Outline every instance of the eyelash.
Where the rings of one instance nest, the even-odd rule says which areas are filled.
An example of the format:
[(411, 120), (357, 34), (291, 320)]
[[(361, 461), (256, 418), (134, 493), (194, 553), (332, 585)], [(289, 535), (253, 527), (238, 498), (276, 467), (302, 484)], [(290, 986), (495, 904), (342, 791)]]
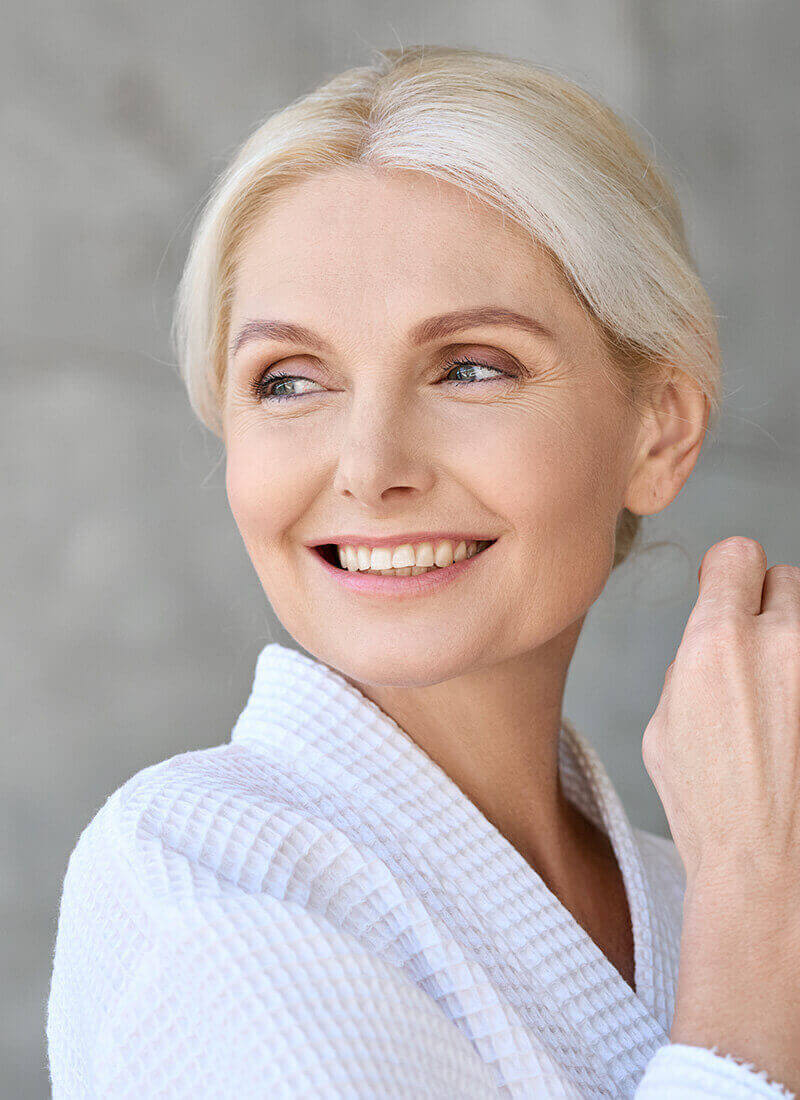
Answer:
[[(293, 400), (300, 397), (309, 396), (311, 394), (274, 394), (266, 392), (266, 387), (272, 382), (290, 379), (310, 380), (299, 376), (286, 373), (270, 373), (271, 368), (267, 368), (254, 382), (252, 388), (253, 396), (259, 401), (278, 401)], [(496, 371), (499, 377), (512, 378), (511, 374), (489, 364), (470, 359), (459, 359), (448, 361), (448, 372), (460, 366), (474, 366)], [(474, 381), (450, 381), (446, 384), (457, 386), (474, 385), (497, 380), (493, 378)]]

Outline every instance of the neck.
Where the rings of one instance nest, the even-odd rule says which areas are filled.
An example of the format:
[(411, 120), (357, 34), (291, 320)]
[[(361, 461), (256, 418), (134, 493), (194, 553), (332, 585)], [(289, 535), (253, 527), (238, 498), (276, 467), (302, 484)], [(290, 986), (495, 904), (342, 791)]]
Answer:
[(587, 823), (564, 795), (559, 778), (558, 755), (562, 704), (567, 671), (582, 625), (582, 618), (539, 649), (430, 685), (409, 688), (349, 681), (386, 713), (433, 759), (483, 814), (540, 874), (551, 890), (565, 884), (576, 847), (586, 845)]

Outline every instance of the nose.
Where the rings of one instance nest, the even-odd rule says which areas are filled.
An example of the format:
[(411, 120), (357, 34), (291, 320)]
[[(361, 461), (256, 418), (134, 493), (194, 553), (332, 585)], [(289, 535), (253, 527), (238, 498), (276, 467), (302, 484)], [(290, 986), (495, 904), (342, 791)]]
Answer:
[(353, 498), (368, 507), (377, 508), (391, 500), (429, 489), (433, 479), (429, 450), (406, 402), (399, 397), (378, 398), (373, 391), (372, 397), (355, 398), (339, 442), (338, 458), (333, 483), (334, 491)]

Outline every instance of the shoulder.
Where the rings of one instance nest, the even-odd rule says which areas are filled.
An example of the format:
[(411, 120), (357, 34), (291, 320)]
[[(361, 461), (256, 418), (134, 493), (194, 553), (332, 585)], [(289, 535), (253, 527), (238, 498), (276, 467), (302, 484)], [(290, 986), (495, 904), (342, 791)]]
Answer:
[(69, 858), (59, 903), (47, 1024), (49, 1040), (64, 1045), (97, 1033), (102, 1018), (158, 959), (183, 951), (198, 952), (199, 962), (254, 937), (280, 956), (292, 951), (297, 935), (310, 942), (322, 942), (336, 931), (326, 908), (332, 894), (345, 890), (340, 880), (352, 859), (333, 863), (347, 846), (302, 796), (302, 787), (280, 763), (244, 747), (229, 744), (182, 753), (140, 770), (110, 795), (81, 832)]
[(285, 1096), (292, 1073), (303, 1073), (324, 1095), (355, 1094), (369, 1080), (385, 1096), (425, 1095), (430, 1081), (440, 1079), (442, 1095), (488, 1095), (494, 1093), (492, 1072), (404, 962), (409, 954), (405, 921), (384, 928), (380, 920), (397, 921), (397, 897), (374, 858), (323, 816), (327, 796), (287, 763), (235, 744), (181, 754), (138, 772), (111, 795), (83, 831), (70, 858), (59, 919), (47, 1020), (47, 1039), (54, 1095), (138, 1095), (143, 1079), (169, 1065), (176, 1096), (260, 1094), (265, 1087)]
[(106, 867), (124, 890), (137, 894), (146, 909), (197, 899), (197, 882), (216, 882), (219, 892), (270, 893), (281, 897), (290, 893), (307, 898), (315, 879), (346, 845), (346, 839), (325, 817), (302, 780), (285, 763), (239, 745), (229, 744), (185, 752), (140, 770), (111, 794), (81, 833), (69, 861), (65, 882), (90, 888), (99, 868)]
[[(114, 860), (152, 901), (178, 898), (191, 888), (189, 865), (242, 890), (269, 888), (270, 869), (275, 870), (275, 860), (296, 860), (315, 834), (331, 835), (333, 829), (316, 813), (299, 780), (279, 762), (242, 746), (229, 744), (182, 753), (140, 770), (113, 792), (81, 834), (69, 862), (70, 869)], [(298, 834), (305, 836), (305, 844), (299, 843)]]

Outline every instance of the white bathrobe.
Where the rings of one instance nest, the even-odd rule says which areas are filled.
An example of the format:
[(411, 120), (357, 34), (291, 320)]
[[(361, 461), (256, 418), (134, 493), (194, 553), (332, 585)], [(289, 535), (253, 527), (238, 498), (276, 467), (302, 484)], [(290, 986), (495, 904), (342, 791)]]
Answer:
[(381, 1098), (385, 1100), (487, 1100), (499, 1097), (670, 1100), (793, 1096), (765, 1071), (716, 1051), (668, 1041), (676, 987), (685, 874), (673, 843), (631, 825), (596, 751), (566, 720), (559, 735), (559, 767), (566, 796), (610, 837), (623, 876), (633, 923), (636, 993), (524, 859), (432, 759), (384, 712), (331, 668), (296, 649), (271, 642), (258, 657), (252, 692), (226, 744), (183, 753), (141, 770), (110, 796), (78, 838), (64, 878), (47, 1015), (48, 1056), (54, 1100), (98, 1098)]

